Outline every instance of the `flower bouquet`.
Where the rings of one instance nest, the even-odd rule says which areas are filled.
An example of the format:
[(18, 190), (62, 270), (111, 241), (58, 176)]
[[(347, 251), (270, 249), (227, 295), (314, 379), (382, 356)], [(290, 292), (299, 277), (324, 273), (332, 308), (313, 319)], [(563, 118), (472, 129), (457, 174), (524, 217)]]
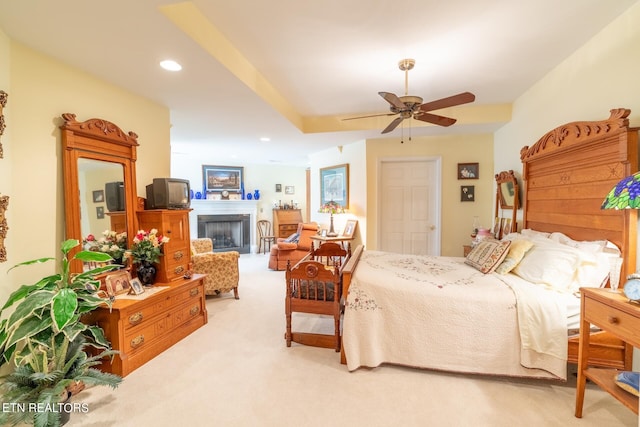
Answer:
[(157, 229), (152, 229), (149, 231), (139, 230), (134, 238), (131, 248), (125, 253), (125, 257), (130, 258), (134, 264), (137, 264), (136, 273), (141, 282), (145, 285), (152, 285), (155, 279), (156, 271), (154, 264), (158, 262), (161, 255), (162, 245), (168, 242), (169, 238), (165, 236), (159, 235)]
[(101, 252), (108, 254), (118, 263), (122, 262), (123, 255), (127, 248), (127, 232), (118, 233), (112, 230), (105, 230), (101, 237), (97, 238), (92, 234), (87, 235), (83, 240), (83, 249), (88, 251)]

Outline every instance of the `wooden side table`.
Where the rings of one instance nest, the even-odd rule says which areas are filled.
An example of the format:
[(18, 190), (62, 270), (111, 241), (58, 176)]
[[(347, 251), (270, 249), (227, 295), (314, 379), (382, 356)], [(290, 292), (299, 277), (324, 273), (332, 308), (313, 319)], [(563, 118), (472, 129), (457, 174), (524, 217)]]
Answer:
[[(608, 289), (592, 288), (581, 288), (581, 318), (579, 348), (578, 375), (576, 398), (575, 416), (581, 419), (584, 399), (586, 380), (589, 379), (601, 388), (609, 393), (638, 415), (638, 397), (622, 389), (615, 384), (615, 377), (618, 373), (618, 369), (589, 367), (587, 362), (589, 357), (590, 324), (594, 324), (603, 330), (615, 335), (629, 345), (640, 348), (640, 305), (631, 302), (620, 292), (612, 292)], [(628, 360), (625, 364), (624, 370), (630, 370), (632, 361)]]
[(339, 236), (331, 237), (316, 235), (314, 235), (310, 237), (310, 238), (315, 241), (319, 241), (320, 245), (327, 242), (336, 242), (340, 243), (346, 250), (346, 246), (345, 242), (349, 242), (353, 240), (353, 237)]

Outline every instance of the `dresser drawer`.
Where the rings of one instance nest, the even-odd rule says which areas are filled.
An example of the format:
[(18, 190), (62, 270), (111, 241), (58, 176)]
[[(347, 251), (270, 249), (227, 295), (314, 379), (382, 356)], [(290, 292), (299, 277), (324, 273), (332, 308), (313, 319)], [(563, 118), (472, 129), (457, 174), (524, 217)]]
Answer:
[(177, 305), (189, 300), (199, 301), (203, 292), (202, 288), (199, 284), (195, 284), (195, 285), (176, 294), (172, 298), (172, 304)]
[(280, 236), (284, 235), (288, 236), (296, 232), (298, 227), (297, 224), (289, 224), (285, 225), (280, 225)]
[(127, 311), (124, 316), (123, 323), (125, 331), (134, 327), (148, 323), (155, 315), (163, 313), (170, 307), (171, 303), (170, 298), (160, 298), (154, 301), (153, 303), (145, 305), (136, 310)]
[(167, 281), (172, 281), (183, 277), (185, 273), (188, 269), (187, 259), (181, 261), (177, 261), (167, 262), (165, 265), (166, 269), (165, 273)]
[(175, 328), (197, 316), (201, 315), (202, 311), (201, 300), (200, 299), (192, 301), (174, 312), (173, 312), (169, 320), (171, 327)]
[(168, 317), (155, 318), (156, 321), (148, 322), (137, 328), (132, 329), (125, 333), (124, 342), (124, 354), (129, 354), (133, 352), (142, 350), (156, 339), (163, 336), (171, 326)]
[(617, 309), (600, 301), (587, 297), (585, 300), (585, 306), (586, 320), (595, 324), (611, 333), (620, 337), (624, 337), (635, 336), (640, 328), (640, 318), (634, 316)]

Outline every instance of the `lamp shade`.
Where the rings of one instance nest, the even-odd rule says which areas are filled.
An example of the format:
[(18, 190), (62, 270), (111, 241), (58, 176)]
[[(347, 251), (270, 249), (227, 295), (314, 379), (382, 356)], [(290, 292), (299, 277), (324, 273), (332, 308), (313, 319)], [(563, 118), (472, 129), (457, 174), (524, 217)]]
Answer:
[(328, 202), (327, 202), (320, 207), (319, 212), (322, 213), (341, 214), (346, 212), (346, 210), (338, 203), (332, 200)]
[(601, 205), (601, 209), (640, 209), (640, 171), (634, 174), (626, 177), (617, 183), (615, 187), (610, 191)]

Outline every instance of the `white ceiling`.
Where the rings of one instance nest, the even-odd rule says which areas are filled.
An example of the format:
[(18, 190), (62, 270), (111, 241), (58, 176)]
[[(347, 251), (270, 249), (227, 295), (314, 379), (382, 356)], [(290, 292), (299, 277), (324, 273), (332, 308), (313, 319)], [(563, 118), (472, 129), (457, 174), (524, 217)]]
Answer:
[[(112, 0), (99, 2), (83, 0), (0, 0), (0, 28), (12, 39), (170, 108), (172, 152), (213, 150), (222, 162), (235, 156), (247, 162), (305, 163), (309, 153), (367, 138), (376, 138), (392, 117), (342, 122), (342, 117), (387, 112), (388, 104), (376, 94), (379, 90), (404, 95), (404, 73), (398, 69), (398, 60), (414, 57), (417, 66), (409, 73), (409, 94), (423, 97), (425, 102), (466, 91), (476, 94), (476, 102), (466, 107), (454, 107), (440, 113), (459, 118), (459, 122), (448, 129), (413, 121), (403, 129), (406, 137), (409, 125), (413, 135), (459, 132), (493, 132), (505, 122), (501, 118), (479, 121), (474, 118), (495, 106), (511, 102), (637, 0), (319, 0), (199, 0), (173, 4), (165, 0)], [(182, 72), (172, 73), (159, 69), (158, 62), (169, 57), (183, 64)], [(387, 136), (401, 139), (402, 126)], [(262, 136), (271, 137), (271, 142), (259, 142)]]

